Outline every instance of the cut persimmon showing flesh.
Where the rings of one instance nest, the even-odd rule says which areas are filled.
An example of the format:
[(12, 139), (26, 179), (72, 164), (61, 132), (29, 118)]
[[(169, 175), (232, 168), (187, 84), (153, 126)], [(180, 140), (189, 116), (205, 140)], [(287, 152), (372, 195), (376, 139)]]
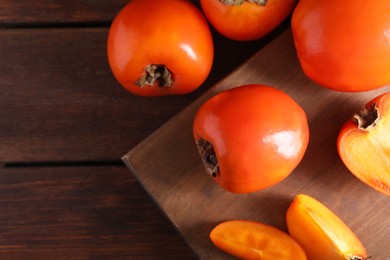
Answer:
[(380, 192), (390, 196), (390, 92), (379, 96), (368, 102), (363, 108), (344, 124), (339, 133), (337, 144), (337, 148), (341, 159), (350, 172), (363, 182)]
[(307, 259), (305, 253), (299, 244), (285, 232), (272, 226), (257, 222), (242, 220), (230, 220), (222, 223), (218, 225), (211, 231), (210, 236), (211, 241), (221, 250), (242, 259), (246, 259), (279, 260), (303, 260)]
[(319, 260), (360, 260), (367, 259), (367, 253), (362, 243), (349, 227), (336, 215), (324, 205), (310, 196), (303, 194), (299, 194), (295, 198), (288, 209), (286, 215), (287, 226), (290, 235), (300, 244), (307, 254), (308, 259)]

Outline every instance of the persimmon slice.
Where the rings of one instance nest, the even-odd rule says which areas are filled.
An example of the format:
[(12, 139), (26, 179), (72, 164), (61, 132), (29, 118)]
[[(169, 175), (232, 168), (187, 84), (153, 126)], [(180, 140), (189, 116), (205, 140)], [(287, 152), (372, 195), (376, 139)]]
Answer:
[(299, 194), (295, 198), (288, 209), (286, 215), (287, 226), (290, 235), (300, 244), (307, 254), (308, 259), (325, 260), (360, 260), (367, 259), (367, 253), (362, 243), (349, 227), (336, 215), (324, 205), (310, 196), (303, 194)]
[(210, 238), (215, 245), (220, 249), (230, 254), (243, 259), (279, 260), (302, 260), (307, 259), (305, 253), (298, 243), (286, 233), (272, 226), (257, 222), (242, 220), (230, 220), (222, 223), (216, 226), (210, 233)]
[(338, 136), (337, 147), (340, 157), (347, 168), (360, 180), (376, 190), (390, 196), (390, 93), (386, 93), (375, 98), (369, 102), (357, 113), (343, 125)]

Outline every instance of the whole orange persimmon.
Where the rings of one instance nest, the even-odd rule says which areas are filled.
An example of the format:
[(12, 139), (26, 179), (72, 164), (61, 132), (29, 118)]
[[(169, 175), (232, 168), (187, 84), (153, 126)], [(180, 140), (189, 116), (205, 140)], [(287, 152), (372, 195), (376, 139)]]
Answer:
[(287, 226), (290, 235), (300, 244), (307, 254), (308, 259), (319, 260), (363, 260), (367, 259), (367, 255), (366, 250), (361, 242), (348, 226), (336, 215), (323, 204), (309, 195), (303, 194), (298, 194), (295, 198), (288, 209), (286, 215)]
[(372, 1), (360, 0), (356, 1), (346, 0), (300, 0), (292, 15), (292, 31), (299, 61), (304, 72), (309, 78), (320, 85), (334, 90), (351, 92), (372, 90), (390, 84), (390, 71), (390, 1)]
[(113, 21), (109, 31), (107, 45), (107, 52), (109, 64), (114, 76), (125, 89), (137, 95), (146, 96), (180, 95), (194, 91), (205, 81), (208, 76), (212, 66), (214, 55), (214, 50), (212, 34), (205, 18), (197, 7), (188, 0), (132, 0), (118, 13)]
[(344, 124), (339, 133), (337, 144), (338, 153), (343, 162), (353, 175), (371, 187), (384, 194), (390, 195), (390, 93), (385, 93), (371, 100), (349, 120)]
[(204, 13), (206, 17), (215, 29), (224, 36), (230, 39), (240, 41), (246, 41), (259, 39), (267, 35), (284, 21), (292, 12), (296, 4), (297, 0), (201, 0), (200, 2)]
[(195, 117), (193, 125), (193, 131), (198, 150), (208, 172), (213, 176), (213, 180), (226, 190), (235, 193), (245, 193), (254, 192), (271, 186), (283, 180), (295, 169), (302, 159), (306, 150), (309, 139), (309, 130), (305, 111), (291, 97), (284, 92), (276, 88), (258, 84), (251, 84), (224, 91), (207, 100), (199, 109)]

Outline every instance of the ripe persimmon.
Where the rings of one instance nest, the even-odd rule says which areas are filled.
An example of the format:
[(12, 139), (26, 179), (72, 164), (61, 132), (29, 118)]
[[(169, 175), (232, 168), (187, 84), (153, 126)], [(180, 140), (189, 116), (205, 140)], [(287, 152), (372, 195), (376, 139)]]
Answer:
[(368, 1), (332, 0), (300, 0), (292, 15), (292, 32), (297, 53), (302, 69), (309, 78), (320, 85), (335, 90), (352, 92), (372, 90), (390, 84), (390, 21), (389, 17), (390, 1)]
[(309, 129), (306, 114), (299, 104), (294, 101), (288, 94), (276, 88), (258, 84), (251, 84), (224, 91), (207, 100), (199, 109), (195, 117), (193, 127), (194, 138), (200, 155), (205, 165), (206, 169), (217, 183), (226, 190), (235, 193), (246, 193), (258, 191), (274, 185), (289, 176), (302, 160), (309, 142)]
[(358, 112), (342, 126), (338, 136), (337, 145), (338, 152), (345, 166), (359, 179), (371, 187), (384, 194), (390, 195), (390, 93), (385, 93), (371, 100)]

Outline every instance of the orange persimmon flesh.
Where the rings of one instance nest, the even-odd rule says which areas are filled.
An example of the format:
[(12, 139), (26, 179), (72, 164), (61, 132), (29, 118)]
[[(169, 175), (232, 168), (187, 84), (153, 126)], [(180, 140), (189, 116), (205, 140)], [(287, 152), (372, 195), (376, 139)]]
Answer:
[(295, 198), (288, 209), (286, 215), (287, 226), (290, 234), (302, 247), (306, 252), (308, 259), (319, 260), (356, 260), (367, 259), (367, 254), (365, 248), (357, 237), (345, 223), (335, 214), (320, 202), (310, 196), (303, 194), (298, 194)]
[[(390, 196), (390, 92), (379, 96), (368, 102), (364, 108), (350, 120), (344, 124), (340, 131), (337, 143), (337, 147), (340, 157), (345, 165), (350, 171), (354, 175), (363, 182), (380, 192)], [(367, 119), (362, 118), (361, 113), (368, 114), (372, 114), (371, 118)], [(362, 121), (370, 121), (365, 123)]]
[(305, 253), (298, 243), (286, 233), (272, 226), (257, 222), (242, 220), (233, 220), (224, 222), (216, 226), (210, 233), (210, 238), (215, 245), (220, 249), (230, 254), (243, 259), (283, 260), (302, 260), (307, 259)]

